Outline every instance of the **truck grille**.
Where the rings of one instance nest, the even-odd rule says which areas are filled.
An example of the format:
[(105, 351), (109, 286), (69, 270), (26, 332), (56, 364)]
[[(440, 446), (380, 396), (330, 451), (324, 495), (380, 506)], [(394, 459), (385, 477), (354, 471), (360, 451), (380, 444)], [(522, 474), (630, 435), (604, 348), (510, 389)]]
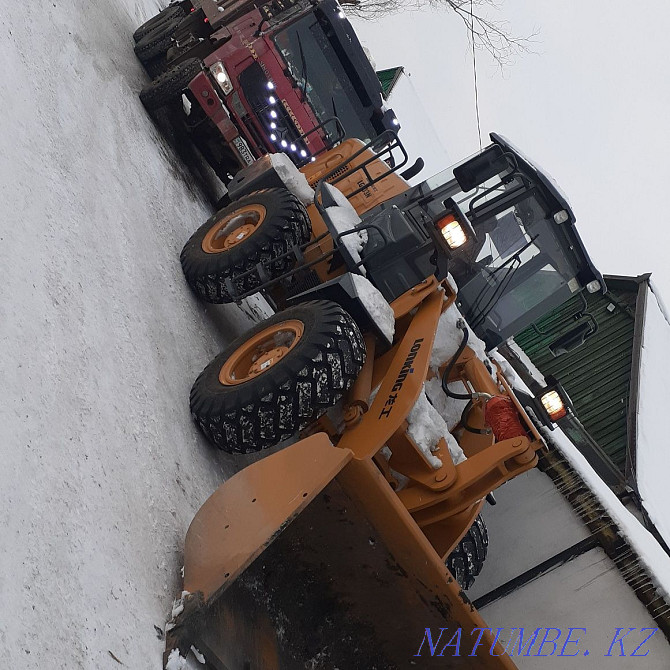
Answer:
[[(265, 143), (277, 148), (276, 151), (283, 151), (288, 154), (296, 165), (301, 166), (310, 160), (310, 152), (304, 142), (300, 140), (300, 133), (282, 104), (276, 91), (268, 89), (268, 80), (259, 63), (253, 63), (240, 74), (239, 79), (243, 94), (264, 129)], [(273, 104), (269, 101), (272, 96), (277, 101)], [(275, 124), (276, 128), (271, 127), (271, 123)], [(292, 144), (296, 149), (291, 149)], [(271, 140), (274, 134), (275, 140)]]

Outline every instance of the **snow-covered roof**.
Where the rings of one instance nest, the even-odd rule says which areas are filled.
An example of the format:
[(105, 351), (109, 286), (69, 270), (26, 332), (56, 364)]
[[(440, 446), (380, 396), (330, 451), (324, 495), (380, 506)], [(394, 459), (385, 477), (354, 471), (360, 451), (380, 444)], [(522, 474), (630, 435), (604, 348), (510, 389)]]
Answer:
[(670, 488), (668, 481), (670, 470), (668, 459), (670, 452), (670, 441), (663, 403), (668, 394), (668, 374), (664, 364), (670, 351), (670, 321), (661, 301), (656, 287), (650, 283), (645, 306), (639, 354), (639, 365), (637, 389), (636, 426), (636, 443), (634, 473), (642, 503), (652, 522), (666, 543), (670, 545)]
[[(557, 427), (550, 435), (550, 439), (596, 497), (616, 525), (628, 544), (639, 557), (659, 592), (667, 599), (670, 595), (670, 558), (656, 539), (627, 508), (596, 472), (574, 443)], [(506, 376), (512, 380), (514, 386), (530, 393), (529, 389), (498, 354), (497, 358), (502, 365)], [(670, 502), (670, 496), (666, 493), (664, 499)]]

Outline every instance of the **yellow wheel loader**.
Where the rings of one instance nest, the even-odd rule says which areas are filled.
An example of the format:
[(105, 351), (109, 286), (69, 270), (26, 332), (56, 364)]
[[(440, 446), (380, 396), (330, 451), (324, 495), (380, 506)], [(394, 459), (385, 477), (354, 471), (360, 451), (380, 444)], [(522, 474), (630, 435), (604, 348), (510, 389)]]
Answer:
[(462, 591), (480, 567), (487, 537), (478, 515), (488, 495), (507, 480), (535, 466), (543, 440), (496, 363), (484, 354), (575, 292), (603, 286), (575, 231), (573, 211), (551, 180), (502, 137), (491, 135), (492, 144), (474, 157), (412, 188), (397, 174), (408, 158), (396, 136), (389, 134), (367, 145), (348, 139), (299, 171), (270, 155), (241, 172), (230, 186), (231, 201), (195, 233), (182, 252), (182, 267), (193, 290), (209, 302), (230, 302), (260, 290), (278, 311), (216, 357), (197, 379), (190, 396), (194, 422), (215, 445), (231, 453), (259, 451), (299, 434), (300, 440), (250, 465), (224, 483), (197, 512), (185, 540), (183, 592), (167, 630), (165, 668), (180, 668), (192, 647), (202, 654), (208, 667), (229, 670), (469, 668), (515, 668), (511, 659)]

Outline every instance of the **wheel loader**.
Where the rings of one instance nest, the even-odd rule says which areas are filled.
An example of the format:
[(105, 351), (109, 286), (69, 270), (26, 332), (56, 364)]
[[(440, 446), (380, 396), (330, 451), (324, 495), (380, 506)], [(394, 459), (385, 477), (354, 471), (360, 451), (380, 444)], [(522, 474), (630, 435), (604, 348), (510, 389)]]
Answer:
[[(207, 667), (232, 670), (443, 668), (515, 668), (514, 662), (468, 600), (463, 589), (480, 567), (487, 536), (478, 514), (496, 487), (535, 466), (544, 441), (497, 364), (485, 353), (578, 290), (598, 291), (604, 284), (577, 235), (573, 211), (553, 182), (501, 136), (492, 134), (490, 147), (412, 188), (397, 174), (408, 158), (397, 137), (391, 133), (368, 144), (350, 138), (299, 171), (279, 156), (267, 156), (237, 175), (230, 188), (232, 204), (216, 213), (187, 242), (180, 260), (192, 290), (208, 302), (233, 302), (260, 290), (278, 312), (236, 341), (206, 367), (193, 386), (190, 400), (193, 419), (210, 441), (230, 454), (268, 449), (298, 434), (299, 439), (238, 472), (209, 498), (195, 516), (185, 540), (183, 592), (167, 630), (165, 668), (181, 668), (192, 647), (205, 657)], [(555, 386), (541, 398), (548, 422), (567, 409)]]

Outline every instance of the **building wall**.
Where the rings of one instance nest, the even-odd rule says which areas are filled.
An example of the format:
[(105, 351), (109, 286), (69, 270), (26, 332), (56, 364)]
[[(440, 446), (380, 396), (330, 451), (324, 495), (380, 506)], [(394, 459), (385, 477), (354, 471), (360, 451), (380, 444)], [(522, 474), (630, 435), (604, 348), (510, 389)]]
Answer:
[[(670, 646), (659, 630), (639, 653), (650, 652), (643, 658), (619, 657), (619, 645), (614, 646), (611, 657), (605, 656), (618, 628), (637, 628), (624, 641), (624, 652), (630, 655), (641, 641), (639, 628), (655, 628), (654, 621), (621, 576), (614, 564), (600, 548), (595, 548), (522, 586), (508, 595), (481, 608), (480, 612), (490, 627), (502, 627), (501, 640), (506, 645), (517, 633), (512, 633), (511, 627), (524, 627), (526, 636), (539, 627), (559, 628), (562, 632), (556, 654), (560, 653), (569, 628), (587, 628), (579, 647), (591, 653), (574, 658), (556, 655), (538, 659), (539, 640), (532, 649), (531, 655), (513, 658), (520, 670), (543, 668), (622, 670), (638, 667), (653, 670), (667, 670), (670, 666)], [(483, 571), (467, 595), (474, 600), (588, 536), (588, 531), (548, 477), (538, 470), (533, 470), (504, 485), (496, 492), (497, 506), (485, 506), (483, 512), (489, 531), (489, 552)], [(574, 653), (576, 646), (568, 645), (566, 653)], [(553, 650), (548, 643), (542, 651), (547, 654)], [(634, 644), (628, 643), (635, 636)]]

